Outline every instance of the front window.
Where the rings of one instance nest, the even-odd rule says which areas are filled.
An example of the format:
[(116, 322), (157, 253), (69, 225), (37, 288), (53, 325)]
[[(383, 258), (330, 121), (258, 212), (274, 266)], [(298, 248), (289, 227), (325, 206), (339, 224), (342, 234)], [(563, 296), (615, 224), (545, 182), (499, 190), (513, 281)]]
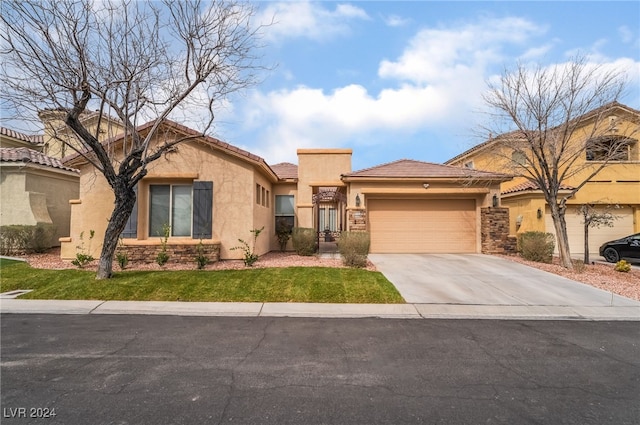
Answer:
[(276, 229), (283, 226), (287, 226), (291, 230), (295, 225), (294, 195), (275, 195), (275, 209)]
[(164, 230), (166, 226), (170, 226), (170, 236), (191, 236), (192, 212), (192, 185), (150, 185), (149, 236), (164, 236)]

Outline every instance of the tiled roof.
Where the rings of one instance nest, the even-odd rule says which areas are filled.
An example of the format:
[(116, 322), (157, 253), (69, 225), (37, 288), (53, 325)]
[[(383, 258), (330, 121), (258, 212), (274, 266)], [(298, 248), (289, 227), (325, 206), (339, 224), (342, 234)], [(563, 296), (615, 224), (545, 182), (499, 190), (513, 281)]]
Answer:
[[(530, 181), (526, 181), (526, 182), (519, 184), (508, 189), (502, 192), (502, 194), (507, 194), (520, 192), (540, 190), (540, 186), (536, 183)], [(560, 185), (560, 190), (573, 190), (574, 187), (566, 185)]]
[(504, 174), (488, 172), (472, 169), (439, 164), (406, 159), (400, 160), (365, 169), (343, 175), (348, 178), (356, 177), (357, 178), (483, 178), (508, 180), (510, 177)]
[[(449, 164), (477, 151), (481, 150), (497, 141), (507, 139), (511, 139), (523, 134), (522, 130), (516, 130), (502, 134), (495, 137), (491, 137), (486, 141), (479, 144), (446, 161), (445, 164)], [(613, 101), (573, 119), (572, 122), (578, 121), (585, 121), (597, 115), (615, 108), (625, 109), (632, 114), (636, 115), (640, 115), (640, 111), (634, 109), (616, 101)]]
[(36, 145), (43, 144), (43, 135), (29, 135), (12, 130), (4, 127), (0, 127), (0, 134), (5, 136), (10, 137), (26, 142)]
[[(263, 165), (275, 174), (272, 170), (261, 157), (208, 135), (204, 135), (200, 132), (170, 120), (166, 119), (162, 123), (162, 128), (181, 132), (187, 136), (191, 136), (195, 138), (200, 142), (213, 146), (248, 159)], [(151, 121), (138, 127), (137, 130), (139, 133), (143, 133), (153, 127), (156, 121)], [(102, 142), (103, 145), (109, 145), (121, 141), (124, 135), (120, 134)], [(75, 153), (61, 159), (64, 164), (81, 157), (80, 154)]]
[(280, 179), (298, 179), (298, 166), (294, 164), (285, 162), (284, 163), (280, 163), (272, 165), (271, 164), (271, 168), (276, 174)]
[(24, 147), (18, 148), (0, 148), (0, 162), (14, 162), (31, 163), (74, 172), (79, 173), (79, 171), (73, 168), (63, 165), (59, 159), (50, 157), (40, 152)]

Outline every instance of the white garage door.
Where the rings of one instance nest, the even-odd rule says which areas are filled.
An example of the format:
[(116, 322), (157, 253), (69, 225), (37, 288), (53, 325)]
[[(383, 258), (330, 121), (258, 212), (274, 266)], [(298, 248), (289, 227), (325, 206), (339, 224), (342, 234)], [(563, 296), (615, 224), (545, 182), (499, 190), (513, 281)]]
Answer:
[[(633, 233), (633, 217), (631, 207), (621, 207), (610, 211), (618, 218), (613, 223), (613, 227), (602, 226), (599, 228), (589, 228), (589, 248), (590, 256), (594, 255), (597, 256), (599, 247), (605, 242), (629, 235)], [(577, 213), (577, 207), (571, 206), (567, 208), (566, 216), (567, 230), (571, 254), (584, 254), (584, 226), (582, 216)], [(551, 215), (548, 207), (545, 219), (546, 230), (551, 233), (556, 234)], [(603, 212), (605, 207), (596, 207), (598, 212)], [(555, 251), (557, 254), (557, 241)]]
[(371, 236), (371, 253), (477, 253), (476, 240), (477, 217), (475, 200), (471, 199), (439, 200), (373, 199), (367, 201), (369, 228)]

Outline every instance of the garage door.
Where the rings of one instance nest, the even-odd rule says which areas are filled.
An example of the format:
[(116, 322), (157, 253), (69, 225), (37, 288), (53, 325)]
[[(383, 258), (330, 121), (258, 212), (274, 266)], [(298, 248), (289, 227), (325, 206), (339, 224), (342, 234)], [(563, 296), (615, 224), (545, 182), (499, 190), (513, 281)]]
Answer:
[[(629, 235), (633, 233), (633, 217), (631, 207), (621, 207), (610, 211), (618, 218), (613, 223), (613, 227), (602, 226), (599, 228), (589, 228), (589, 247), (590, 255), (598, 255), (598, 248), (605, 242)], [(569, 206), (565, 215), (570, 249), (572, 254), (584, 254), (584, 226), (582, 222), (582, 216), (577, 214), (577, 207)], [(545, 218), (545, 223), (547, 231), (556, 235), (551, 215), (548, 209)], [(602, 213), (605, 207), (595, 207)], [(555, 253), (558, 253), (556, 241)]]
[(439, 200), (375, 199), (367, 201), (369, 228), (371, 236), (371, 253), (476, 253), (476, 226), (477, 220), (475, 199)]

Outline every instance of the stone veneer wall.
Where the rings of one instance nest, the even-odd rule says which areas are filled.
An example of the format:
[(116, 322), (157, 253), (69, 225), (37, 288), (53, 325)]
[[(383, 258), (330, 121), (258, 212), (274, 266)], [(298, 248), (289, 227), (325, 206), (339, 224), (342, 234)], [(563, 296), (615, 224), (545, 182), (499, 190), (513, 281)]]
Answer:
[[(119, 246), (116, 252), (126, 251), (129, 261), (133, 263), (137, 262), (146, 263), (154, 263), (158, 254), (162, 249), (161, 245), (129, 245)], [(166, 249), (169, 256), (168, 263), (195, 263), (195, 258), (197, 255), (198, 244), (172, 244), (168, 243)], [(219, 261), (220, 251), (220, 244), (209, 244), (203, 243), (202, 248), (203, 253), (209, 260), (212, 263)]]
[(367, 231), (367, 225), (366, 218), (367, 214), (365, 209), (358, 209), (356, 210), (348, 210), (348, 225), (349, 223), (348, 231)]
[(509, 254), (516, 253), (517, 249), (517, 240), (515, 236), (509, 236), (509, 208), (495, 208), (489, 207), (481, 209), (481, 247), (482, 253), (489, 254)]

